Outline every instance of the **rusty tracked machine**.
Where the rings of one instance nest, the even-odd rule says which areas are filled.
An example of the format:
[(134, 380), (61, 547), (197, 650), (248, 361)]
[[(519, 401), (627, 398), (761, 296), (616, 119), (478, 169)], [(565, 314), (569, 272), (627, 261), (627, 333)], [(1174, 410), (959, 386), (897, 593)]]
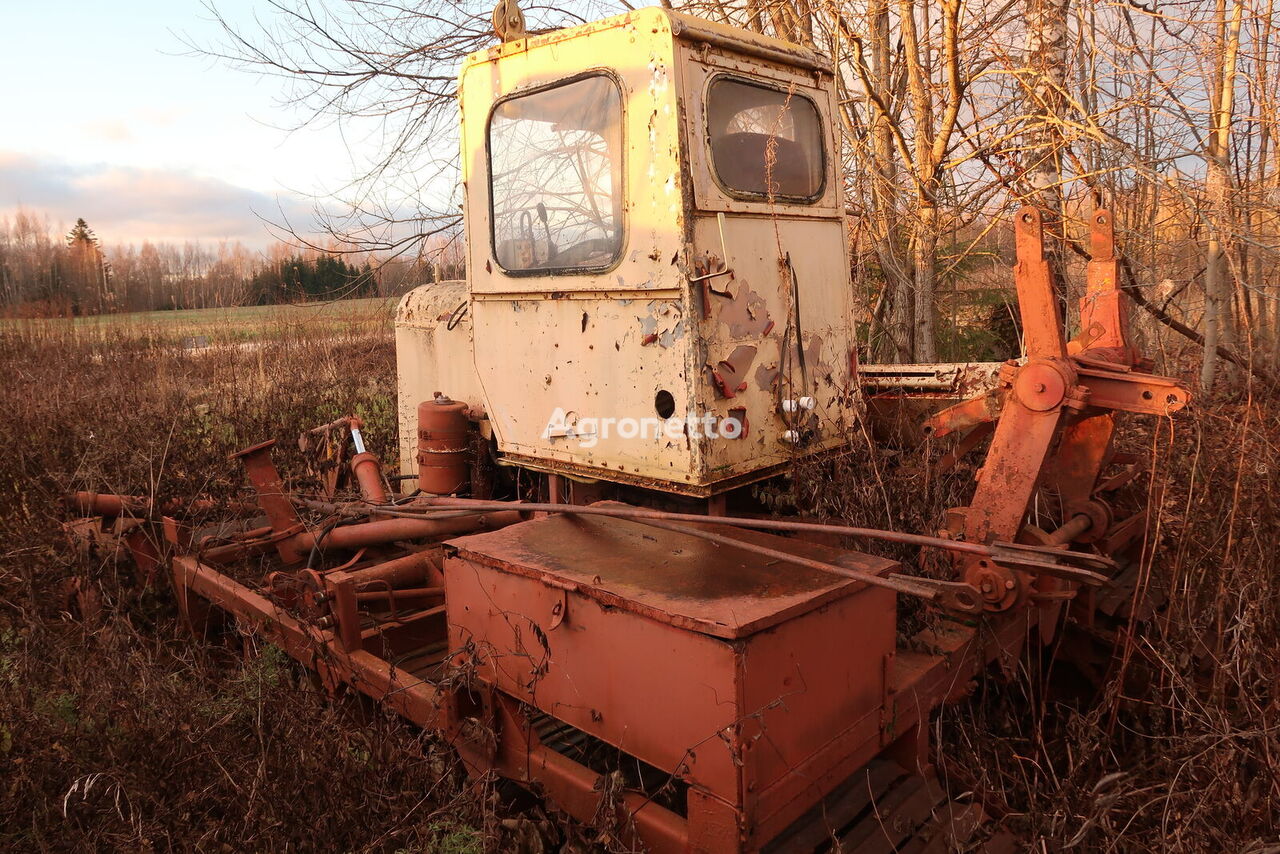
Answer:
[[(618, 843), (658, 851), (808, 850), (840, 838), (847, 849), (888, 850), (908, 837), (942, 851), (983, 820), (981, 805), (949, 803), (931, 775), (928, 716), (994, 659), (1050, 639), (1064, 621), (1087, 624), (1123, 570), (1118, 560), (1146, 534), (1145, 512), (1121, 514), (1107, 497), (1139, 471), (1112, 443), (1118, 414), (1170, 415), (1189, 401), (1185, 387), (1148, 370), (1128, 338), (1109, 213), (1093, 214), (1093, 251), (1076, 340), (1065, 341), (1034, 208), (1018, 211), (1016, 283), (1026, 354), (993, 366), (858, 366), (829, 61), (808, 49), (655, 7), (539, 36), (521, 34), (518, 11), (503, 7), (504, 43), (468, 58), (460, 77), (468, 280), (427, 285), (404, 297), (397, 318), (403, 491), (390, 490), (354, 419), (342, 419), (304, 436), (304, 445), (330, 451), (329, 488), (318, 496), (292, 493), (275, 470), (268, 441), (238, 454), (257, 497), (233, 522), (194, 529), (183, 507), (81, 492), (77, 530), (106, 541), (121, 537), (148, 569), (168, 563), (181, 610), (200, 631), (227, 614), (278, 645), (334, 688), (348, 685), (449, 739), (470, 772), (525, 783), (562, 812), (605, 829)], [(931, 404), (923, 431), (959, 437), (948, 461), (990, 439), (972, 498), (931, 535), (817, 524), (762, 514), (734, 515), (753, 484), (782, 473), (799, 456), (842, 453), (866, 412), (903, 399)], [(949, 555), (954, 575), (938, 581), (895, 561), (835, 544), (901, 543)], [(897, 639), (897, 597), (918, 598), (952, 617), (907, 644)], [(339, 473), (360, 493), (343, 500)]]

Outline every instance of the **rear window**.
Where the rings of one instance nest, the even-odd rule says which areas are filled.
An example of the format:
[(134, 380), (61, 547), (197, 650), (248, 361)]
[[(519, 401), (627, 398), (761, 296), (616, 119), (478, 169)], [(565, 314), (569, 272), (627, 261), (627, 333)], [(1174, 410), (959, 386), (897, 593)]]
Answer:
[(732, 194), (806, 202), (815, 201), (823, 190), (825, 169), (820, 120), (816, 106), (806, 96), (722, 76), (712, 82), (708, 96), (708, 131), (715, 173), (721, 184)]
[(488, 130), (494, 256), (507, 272), (591, 271), (610, 267), (622, 252), (622, 106), (618, 85), (606, 75), (593, 75), (500, 102), (493, 111)]

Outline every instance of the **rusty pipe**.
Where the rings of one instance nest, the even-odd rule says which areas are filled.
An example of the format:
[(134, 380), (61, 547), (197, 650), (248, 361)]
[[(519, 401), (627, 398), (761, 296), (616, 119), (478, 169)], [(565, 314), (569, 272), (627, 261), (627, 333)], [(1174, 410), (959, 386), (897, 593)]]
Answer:
[(387, 544), (402, 540), (410, 540), (496, 529), (522, 520), (522, 513), (514, 510), (497, 511), (446, 519), (416, 518), (393, 518), (335, 527), (325, 531), (306, 531), (290, 539), (296, 549), (306, 552), (315, 547), (348, 549)]
[(132, 496), (86, 491), (80, 491), (64, 496), (63, 503), (67, 508), (85, 516), (96, 516), (113, 517), (139, 515), (147, 515), (151, 513), (152, 502), (149, 498), (142, 496)]
[(154, 515), (168, 515), (224, 509), (257, 511), (256, 507), (247, 508), (243, 503), (233, 502), (221, 508), (217, 501), (205, 499), (184, 500), (180, 498), (174, 498), (157, 505), (150, 497), (86, 491), (78, 491), (64, 496), (61, 503), (69, 510), (83, 516), (124, 517), (150, 517)]
[[(276, 534), (285, 534), (303, 527), (290, 499), (284, 490), (283, 484), (271, 456), (270, 449), (275, 445), (275, 440), (268, 440), (231, 455), (233, 459), (239, 459), (256, 491), (259, 504)], [(275, 543), (281, 559), (286, 565), (300, 563), (309, 547), (300, 544), (297, 537), (285, 537)]]
[(387, 494), (384, 486), (380, 462), (376, 456), (366, 451), (358, 454), (351, 459), (350, 468), (357, 482), (362, 498), (370, 504), (381, 505), (387, 503)]
[(331, 430), (346, 427), (344, 428), (361, 430), (364, 426), (363, 420), (356, 416), (344, 416), (326, 424), (311, 428), (306, 433), (313, 435), (322, 435)]
[(411, 584), (421, 584), (427, 577), (427, 571), (431, 568), (439, 569), (439, 563), (428, 549), (394, 559), (372, 566), (350, 571), (346, 574), (357, 586), (373, 583), (386, 583), (393, 587)]

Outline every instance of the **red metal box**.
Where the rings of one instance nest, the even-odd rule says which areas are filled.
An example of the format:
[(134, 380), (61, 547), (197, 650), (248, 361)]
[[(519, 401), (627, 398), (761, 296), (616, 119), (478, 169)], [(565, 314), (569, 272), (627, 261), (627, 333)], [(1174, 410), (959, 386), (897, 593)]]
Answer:
[[(631, 521), (599, 517), (553, 516), (451, 541), (444, 572), (451, 649), (473, 662), (480, 680), (665, 771), (678, 774), (697, 790), (717, 796), (738, 813), (745, 837), (781, 827), (835, 784), (870, 743), (878, 743), (886, 658), (894, 650), (895, 594), (830, 572), (793, 565), (751, 552)], [(885, 574), (897, 568), (896, 562), (759, 532), (734, 531), (735, 538), (850, 568)]]

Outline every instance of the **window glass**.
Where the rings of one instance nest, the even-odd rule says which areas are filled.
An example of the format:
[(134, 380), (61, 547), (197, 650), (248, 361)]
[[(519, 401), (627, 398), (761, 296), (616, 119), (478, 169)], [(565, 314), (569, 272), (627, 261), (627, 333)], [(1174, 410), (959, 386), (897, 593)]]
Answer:
[(714, 168), (721, 183), (731, 191), (753, 195), (785, 197), (795, 200), (815, 200), (822, 190), (824, 170), (820, 120), (814, 103), (804, 96), (729, 78), (718, 78), (711, 84), (708, 100), (708, 130)]
[(494, 110), (489, 127), (489, 139), (493, 241), (497, 262), (509, 272), (606, 268), (616, 261), (622, 250), (622, 193), (621, 96), (615, 83), (606, 76), (593, 76), (501, 102)]

